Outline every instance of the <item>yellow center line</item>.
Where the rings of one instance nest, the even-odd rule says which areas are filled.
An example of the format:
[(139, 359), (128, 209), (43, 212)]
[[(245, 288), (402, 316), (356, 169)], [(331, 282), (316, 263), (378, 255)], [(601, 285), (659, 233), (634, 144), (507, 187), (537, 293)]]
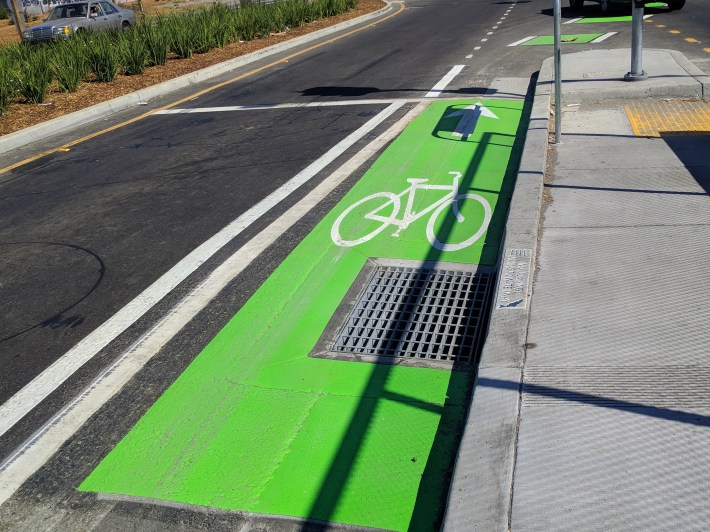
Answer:
[(704, 51), (708, 53), (710, 53), (710, 48), (704, 48)]
[(693, 38), (686, 38), (684, 39), (686, 42), (693, 43), (698, 43), (699, 41)]
[(668, 26), (661, 24), (657, 24), (656, 27), (661, 28), (665, 28)]
[(69, 151), (71, 147), (131, 124), (164, 110), (169, 109), (217, 89), (251, 76), (277, 65), (321, 47), (345, 38), (364, 30), (375, 26), (401, 13), (405, 8), (404, 3), (400, 2), (397, 11), (368, 25), (355, 29), (326, 41), (309, 47), (230, 79), (214, 85), (171, 103), (115, 125), (85, 136), (57, 147), (45, 151), (8, 166), (0, 169), (0, 175), (24, 165), (42, 158), (53, 153)]
[(679, 34), (682, 33), (678, 30), (669, 30), (669, 33), (674, 34)]

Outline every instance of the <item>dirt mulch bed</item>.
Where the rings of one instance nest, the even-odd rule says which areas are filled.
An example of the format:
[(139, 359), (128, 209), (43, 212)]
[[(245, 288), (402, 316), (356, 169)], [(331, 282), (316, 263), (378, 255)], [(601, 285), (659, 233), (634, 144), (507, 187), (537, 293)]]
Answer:
[(11, 133), (37, 124), (150, 86), (237, 57), (268, 47), (377, 10), (385, 6), (383, 0), (359, 0), (356, 10), (333, 17), (313, 22), (277, 35), (252, 41), (232, 44), (224, 48), (214, 50), (205, 54), (196, 55), (189, 59), (169, 59), (166, 65), (147, 68), (144, 74), (135, 76), (118, 76), (114, 83), (82, 83), (78, 91), (74, 93), (50, 92), (43, 104), (14, 103), (10, 106), (6, 115), (0, 118), (0, 135)]

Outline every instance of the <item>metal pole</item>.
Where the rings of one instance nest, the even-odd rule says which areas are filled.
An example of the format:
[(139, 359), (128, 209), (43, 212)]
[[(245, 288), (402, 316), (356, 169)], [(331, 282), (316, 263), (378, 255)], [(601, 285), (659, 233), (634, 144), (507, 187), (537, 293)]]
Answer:
[(561, 11), (560, 0), (554, 0), (554, 67), (555, 89), (555, 143), (560, 144), (561, 128)]
[(642, 67), (643, 31), (644, 1), (634, 0), (632, 4), (632, 36), (631, 59), (631, 71), (626, 74), (624, 78), (627, 81), (634, 81), (643, 80), (648, 77)]
[(25, 28), (24, 19), (24, 11), (20, 11), (17, 0), (11, 0), (10, 5), (13, 12), (13, 16), (20, 40), (22, 40)]

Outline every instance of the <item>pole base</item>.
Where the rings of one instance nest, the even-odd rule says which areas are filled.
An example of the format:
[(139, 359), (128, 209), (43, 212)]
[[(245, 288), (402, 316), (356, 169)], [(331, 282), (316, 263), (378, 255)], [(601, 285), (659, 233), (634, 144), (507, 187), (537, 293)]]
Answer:
[(638, 81), (645, 80), (649, 77), (648, 76), (646, 72), (642, 70), (640, 74), (635, 74), (631, 72), (629, 72), (623, 77), (624, 81)]

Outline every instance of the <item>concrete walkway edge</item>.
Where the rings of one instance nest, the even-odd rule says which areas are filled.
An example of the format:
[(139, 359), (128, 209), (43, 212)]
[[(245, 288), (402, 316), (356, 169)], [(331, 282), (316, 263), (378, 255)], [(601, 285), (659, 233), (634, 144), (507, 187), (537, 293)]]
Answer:
[(55, 135), (64, 133), (91, 122), (119, 112), (152, 99), (211, 79), (264, 58), (299, 46), (304, 44), (386, 15), (394, 8), (391, 1), (383, 0), (388, 4), (380, 10), (265, 48), (261, 50), (220, 63), (89, 107), (4, 136), (0, 136), (0, 155), (34, 142), (43, 140)]
[[(543, 181), (547, 160), (548, 135), (552, 71), (552, 64), (546, 60), (541, 68), (537, 82), (523, 153), (509, 212), (502, 249), (502, 257), (507, 256), (511, 249), (530, 250), (530, 267), (527, 283), (526, 303), (523, 307), (492, 309), (487, 338), (480, 360), (471, 407), (464, 429), (450, 488), (446, 512), (442, 528), (446, 531), (479, 530), (483, 531), (508, 530), (522, 373), (529, 317), (530, 301), (543, 191)], [(497, 292), (501, 289), (502, 275), (498, 281)]]
[[(521, 396), (530, 314), (530, 301), (535, 271), (545, 175), (547, 164), (551, 101), (553, 93), (553, 57), (543, 61), (536, 85), (530, 121), (507, 223), (501, 258), (505, 260), (514, 251), (530, 257), (525, 303), (515, 308), (494, 308), (491, 313), (488, 335), (481, 357), (472, 400), (457, 455), (442, 529), (451, 532), (467, 530), (502, 531), (510, 529)], [(701, 98), (710, 96), (710, 77), (678, 51), (650, 49), (644, 51), (649, 67), (655, 74), (646, 81), (632, 84), (623, 81), (623, 71), (631, 54), (629, 49), (583, 51), (562, 56), (563, 77), (562, 102), (625, 101), (648, 98)], [(498, 282), (496, 303), (506, 276), (500, 274)], [(597, 72), (601, 64), (604, 72)]]

